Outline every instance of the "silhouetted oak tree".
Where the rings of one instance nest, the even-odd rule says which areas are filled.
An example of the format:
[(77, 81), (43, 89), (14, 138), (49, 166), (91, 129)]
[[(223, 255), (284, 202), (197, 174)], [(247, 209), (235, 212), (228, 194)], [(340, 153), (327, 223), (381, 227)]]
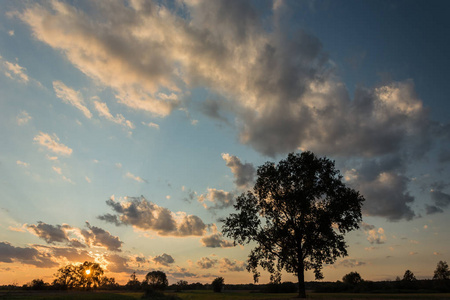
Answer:
[(258, 245), (250, 252), (247, 269), (253, 272), (255, 283), (260, 275), (256, 267), (260, 266), (271, 273), (271, 281), (280, 282), (282, 269), (297, 275), (299, 283), (299, 297), (306, 297), (303, 271), (313, 269), (317, 279), (323, 278), (321, 270), (324, 263), (331, 264), (339, 257), (347, 255), (344, 233), (358, 227), (361, 220), (361, 208), (364, 198), (356, 191), (344, 185), (339, 171), (335, 169), (334, 162), (326, 158), (317, 158), (311, 151), (298, 154), (290, 153), (286, 159), (280, 161), (278, 165), (268, 162), (258, 168), (256, 183), (253, 190), (239, 196), (234, 207), (237, 211), (224, 220), (223, 233), (239, 244), (246, 244), (253, 241)]
[(161, 271), (152, 271), (147, 274), (143, 283), (143, 285), (146, 285), (155, 290), (161, 290), (161, 291), (166, 289), (168, 285), (168, 281), (167, 277), (165, 273)]

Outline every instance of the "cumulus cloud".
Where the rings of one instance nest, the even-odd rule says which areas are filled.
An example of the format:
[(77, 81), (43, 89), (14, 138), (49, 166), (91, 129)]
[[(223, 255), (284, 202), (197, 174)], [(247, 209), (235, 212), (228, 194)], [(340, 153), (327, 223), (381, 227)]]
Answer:
[(44, 223), (40, 221), (37, 225), (31, 224), (33, 225), (27, 225), (27, 229), (32, 233), (44, 240), (48, 243), (52, 244), (56, 242), (65, 242), (69, 240), (67, 231), (73, 228), (67, 224), (59, 225), (53, 225)]
[(203, 237), (201, 240), (202, 245), (206, 247), (217, 248), (223, 248), (234, 247), (234, 243), (230, 241), (228, 241), (224, 239), (222, 234), (220, 233), (216, 233), (211, 235)]
[[(232, 193), (224, 191), (225, 190), (219, 190), (212, 188), (208, 188), (208, 190), (207, 195), (203, 194), (198, 197), (198, 202), (202, 203), (204, 207), (210, 210), (224, 209), (225, 208), (232, 206), (234, 202), (233, 197), (234, 199), (234, 195)], [(212, 206), (208, 206), (207, 202), (208, 203), (212, 203), (213, 205)]]
[(120, 125), (130, 129), (134, 129), (135, 128), (134, 124), (130, 121), (125, 119), (125, 117), (121, 114), (116, 114), (116, 116), (113, 116), (110, 112), (108, 107), (106, 103), (98, 101), (94, 101), (94, 103), (95, 107), (99, 114), (99, 115), (112, 122)]
[[(351, 97), (344, 83), (339, 79), (318, 38), (302, 30), (287, 28), (285, 19), (289, 17), (289, 4), (277, 1), (270, 18), (263, 17), (248, 1), (186, 1), (179, 8), (182, 13), (160, 3), (134, 1), (125, 6), (121, 1), (109, 5), (93, 2), (88, 11), (58, 1), (42, 4), (29, 3), (18, 15), (31, 29), (35, 38), (60, 51), (72, 64), (97, 83), (112, 88), (119, 102), (133, 109), (150, 112), (160, 116), (168, 116), (176, 107), (184, 108), (183, 98), (188, 88), (199, 86), (207, 88), (215, 97), (200, 105), (206, 114), (224, 120), (223, 110), (233, 116), (240, 140), (262, 154), (271, 156), (301, 149), (344, 159), (355, 156), (364, 164), (393, 155), (401, 155), (403, 167), (429, 148), (432, 124), (429, 119), (428, 112), (416, 92), (413, 81), (391, 82), (371, 88), (359, 87)], [(380, 170), (374, 178), (362, 177), (360, 168), (352, 167), (357, 174), (355, 185), (367, 199), (363, 209), (366, 215), (387, 217), (390, 221), (410, 220), (416, 215), (410, 206), (414, 199), (407, 191), (408, 180), (405, 169)], [(250, 184), (253, 172), (250, 165), (228, 161), (238, 187)]]
[(123, 243), (118, 237), (112, 235), (107, 231), (101, 228), (95, 226), (91, 226), (89, 222), (86, 222), (86, 226), (90, 229), (88, 230), (82, 230), (81, 232), (85, 240), (86, 244), (93, 246), (98, 246), (106, 248), (107, 250), (116, 251), (121, 251), (121, 247)]
[(367, 240), (372, 244), (383, 244), (386, 240), (386, 236), (383, 228), (378, 228), (378, 229), (373, 225), (368, 224), (364, 222), (363, 221), (360, 225), (361, 227), (364, 231), (367, 236)]
[(101, 228), (95, 226), (91, 226), (89, 222), (85, 222), (88, 229), (89, 230), (73, 227), (67, 224), (59, 225), (53, 225), (42, 222), (38, 222), (37, 226), (33, 224), (25, 226), (29, 232), (37, 236), (45, 241), (49, 244), (61, 243), (78, 248), (93, 247), (97, 246), (113, 251), (121, 251), (121, 247), (123, 243), (118, 237), (112, 235), (107, 231)]
[(49, 150), (57, 154), (63, 155), (66, 156), (70, 156), (72, 153), (72, 149), (65, 145), (60, 143), (59, 138), (55, 135), (57, 134), (50, 135), (47, 133), (40, 132), (39, 134), (34, 137), (34, 141), (42, 146), (46, 147)]
[(200, 218), (194, 215), (188, 215), (183, 212), (173, 213), (168, 209), (157, 205), (147, 200), (143, 196), (139, 197), (125, 197), (123, 201), (117, 202), (112, 198), (106, 201), (106, 204), (112, 208), (115, 214), (105, 214), (97, 218), (116, 225), (130, 225), (136, 228), (153, 231), (162, 236), (203, 236), (206, 230), (206, 225)]
[(85, 117), (90, 119), (92, 117), (92, 113), (89, 110), (85, 105), (84, 101), (80, 93), (69, 87), (64, 84), (63, 82), (59, 81), (54, 81), (53, 86), (56, 96), (61, 99), (64, 103), (71, 105), (80, 110), (85, 116)]
[(128, 258), (116, 254), (112, 254), (110, 255), (106, 255), (103, 257), (107, 260), (107, 265), (106, 269), (111, 272), (122, 273), (132, 273), (136, 271), (128, 264), (129, 260)]
[(254, 178), (256, 174), (256, 171), (252, 163), (247, 163), (243, 164), (239, 158), (231, 155), (227, 153), (223, 153), (222, 156), (223, 160), (225, 160), (227, 167), (229, 167), (235, 178), (235, 183), (238, 188), (242, 189), (246, 189), (250, 188), (254, 181)]
[(197, 265), (202, 269), (209, 269), (215, 266), (218, 262), (218, 260), (216, 259), (212, 259), (208, 257), (202, 257), (201, 259), (197, 261)]
[(161, 254), (163, 255), (159, 255), (153, 258), (153, 261), (158, 265), (168, 266), (173, 263), (175, 262), (172, 256), (165, 253)]
[(246, 267), (246, 263), (242, 261), (235, 260), (231, 260), (227, 258), (223, 258), (219, 261), (220, 267), (220, 271), (218, 271), (222, 273), (231, 272), (239, 272), (244, 271)]
[(29, 265), (33, 265), (40, 268), (48, 268), (57, 267), (59, 264), (52, 260), (52, 256), (48, 254), (42, 253), (36, 249), (31, 247), (18, 247), (14, 246), (7, 242), (0, 242), (0, 262), (4, 263), (8, 263), (19, 262), (23, 264)]

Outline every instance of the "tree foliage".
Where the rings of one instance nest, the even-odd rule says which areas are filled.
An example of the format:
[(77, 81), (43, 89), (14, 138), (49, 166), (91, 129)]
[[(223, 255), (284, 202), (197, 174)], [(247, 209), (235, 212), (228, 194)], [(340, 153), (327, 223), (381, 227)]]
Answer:
[(222, 292), (222, 290), (224, 286), (224, 278), (222, 277), (216, 277), (212, 282), (213, 291), (216, 292)]
[(416, 281), (416, 278), (412, 271), (408, 270), (405, 271), (405, 272), (402, 280), (407, 282)]
[(448, 265), (447, 262), (443, 261), (439, 261), (439, 263), (438, 263), (435, 271), (434, 272), (433, 280), (449, 280), (450, 278), (450, 270)]
[(89, 262), (85, 261), (85, 262), (77, 266), (69, 264), (64, 267), (60, 268), (54, 276), (57, 278), (53, 281), (53, 285), (66, 289), (79, 288), (84, 288), (89, 289), (98, 287), (100, 284), (101, 278), (104, 272), (98, 263)]
[(359, 273), (355, 272), (351, 272), (342, 277), (342, 281), (346, 284), (351, 285), (356, 285), (362, 282), (363, 280)]
[(161, 271), (152, 271), (147, 274), (144, 280), (143, 285), (145, 285), (155, 290), (161, 290), (161, 291), (166, 289), (168, 285), (168, 281), (167, 277), (165, 273)]
[(257, 169), (258, 178), (253, 190), (243, 194), (237, 198), (234, 207), (237, 211), (224, 220), (223, 233), (239, 244), (245, 244), (255, 241), (257, 245), (251, 252), (249, 256), (247, 270), (253, 272), (255, 283), (259, 279), (258, 265), (270, 272), (272, 282), (280, 282), (282, 269), (297, 275), (299, 280), (299, 297), (305, 297), (304, 270), (314, 270), (316, 279), (324, 278), (321, 271), (324, 263), (331, 264), (339, 257), (347, 255), (344, 233), (359, 227), (361, 219), (361, 208), (364, 198), (356, 191), (344, 185), (339, 171), (335, 169), (334, 162), (326, 158), (317, 158), (311, 151), (298, 154), (291, 153), (276, 165), (269, 161)]

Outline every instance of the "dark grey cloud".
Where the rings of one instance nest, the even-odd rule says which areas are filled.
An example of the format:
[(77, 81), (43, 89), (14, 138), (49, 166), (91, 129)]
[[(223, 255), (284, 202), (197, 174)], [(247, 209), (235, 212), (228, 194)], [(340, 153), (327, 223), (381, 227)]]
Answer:
[(51, 255), (43, 253), (36, 249), (31, 247), (16, 247), (7, 242), (0, 242), (0, 262), (7, 263), (19, 262), (23, 264), (29, 265), (33, 265), (40, 268), (48, 268), (57, 267), (58, 263), (53, 260)]
[(237, 188), (244, 189), (249, 189), (253, 185), (256, 173), (255, 167), (250, 163), (242, 163), (240, 159), (236, 156), (230, 155), (227, 153), (223, 153), (222, 156), (226, 163), (227, 167), (229, 167), (234, 176)]
[(106, 248), (107, 250), (116, 251), (121, 251), (121, 247), (123, 243), (118, 237), (112, 235), (107, 231), (101, 228), (95, 226), (91, 226), (89, 222), (86, 222), (86, 226), (90, 229), (88, 230), (82, 230), (81, 233), (85, 239), (86, 243), (92, 246), (98, 246)]
[(106, 200), (106, 204), (113, 209), (116, 215), (106, 214), (97, 218), (118, 225), (130, 225), (143, 230), (149, 230), (154, 231), (163, 236), (202, 236), (205, 232), (206, 226), (200, 218), (194, 215), (187, 215), (183, 213), (174, 214), (166, 208), (157, 205), (147, 200), (143, 196), (139, 197), (127, 197), (121, 202), (117, 202), (113, 199)]
[(436, 183), (433, 185), (431, 185), (438, 189), (432, 189), (430, 192), (430, 197), (434, 204), (432, 205), (426, 204), (425, 206), (427, 215), (428, 214), (442, 213), (450, 204), (450, 194), (442, 192), (440, 189), (445, 187), (448, 185), (441, 182), (442, 183)]
[(163, 255), (159, 255), (153, 258), (153, 261), (157, 264), (165, 266), (169, 266), (171, 264), (175, 262), (175, 261), (172, 256), (165, 253), (161, 254)]
[(67, 230), (71, 229), (71, 227), (67, 225), (53, 225), (44, 223), (39, 221), (37, 225), (31, 224), (33, 225), (27, 225), (28, 230), (33, 233), (40, 238), (46, 241), (47, 243), (52, 244), (56, 242), (67, 242), (69, 239), (67, 234)]
[(218, 260), (216, 259), (212, 259), (208, 257), (202, 257), (201, 259), (197, 261), (197, 265), (202, 269), (209, 269), (215, 266), (218, 262)]
[(207, 236), (203, 237), (201, 240), (202, 245), (206, 247), (217, 248), (223, 248), (234, 247), (234, 243), (230, 241), (225, 240), (222, 235), (221, 233), (217, 233)]

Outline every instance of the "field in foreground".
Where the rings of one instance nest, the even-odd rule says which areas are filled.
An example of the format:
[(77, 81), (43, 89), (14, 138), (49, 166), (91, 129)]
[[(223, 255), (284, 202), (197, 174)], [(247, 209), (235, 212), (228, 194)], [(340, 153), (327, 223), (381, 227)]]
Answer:
[[(125, 292), (121, 291), (101, 292), (69, 292), (47, 291), (0, 291), (0, 299), (35, 300), (73, 300), (77, 299), (96, 300), (128, 300), (141, 299), (143, 294), (139, 292)], [(298, 294), (281, 294), (259, 293), (253, 293), (246, 291), (229, 291), (222, 293), (214, 293), (211, 291), (184, 291), (186, 292), (176, 293), (170, 292), (166, 293), (167, 297), (159, 298), (155, 298), (162, 300), (178, 299), (195, 300), (213, 300), (252, 299), (268, 299), (272, 300), (285, 299), (294, 299)], [(435, 300), (450, 300), (450, 294), (442, 294), (438, 293), (434, 294), (365, 294), (343, 293), (310, 293), (306, 296), (310, 299), (322, 299), (326, 300), (341, 299), (365, 299), (376, 300), (381, 299), (386, 300), (401, 299), (422, 300), (426, 299)]]

